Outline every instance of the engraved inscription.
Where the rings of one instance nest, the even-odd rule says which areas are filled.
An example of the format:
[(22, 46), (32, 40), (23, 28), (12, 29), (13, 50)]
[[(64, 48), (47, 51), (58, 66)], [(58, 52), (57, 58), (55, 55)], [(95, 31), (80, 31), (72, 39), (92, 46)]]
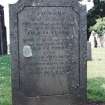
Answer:
[[(18, 16), (19, 20), (19, 32), (20, 38), (20, 62), (25, 61), (19, 64), (21, 64), (21, 72), (20, 70), (21, 78), (21, 86), (22, 90), (26, 93), (31, 96), (40, 95), (67, 94), (69, 93), (70, 86), (74, 86), (74, 85), (79, 83), (79, 78), (78, 64), (79, 66), (78, 60), (79, 58), (78, 51), (78, 15), (69, 7), (25, 7), (23, 11), (20, 12)], [(25, 59), (21, 54), (21, 49), (24, 45), (28, 45), (31, 46), (33, 55), (30, 59)], [(75, 82), (71, 81), (70, 82), (70, 78), (73, 79), (73, 70), (75, 70), (78, 74), (75, 74), (78, 76)], [(52, 85), (56, 85), (53, 88)], [(69, 78), (69, 83), (68, 84), (68, 80)], [(30, 91), (33, 90), (33, 92)], [(75, 65), (73, 66), (70, 65)]]

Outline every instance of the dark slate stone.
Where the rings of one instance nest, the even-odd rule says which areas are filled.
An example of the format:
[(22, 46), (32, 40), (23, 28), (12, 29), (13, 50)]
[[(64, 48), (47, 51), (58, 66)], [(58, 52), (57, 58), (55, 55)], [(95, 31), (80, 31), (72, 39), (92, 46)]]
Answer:
[(3, 55), (7, 54), (7, 43), (6, 32), (6, 28), (4, 22), (4, 11), (3, 6), (0, 5), (0, 55)]
[(87, 55), (86, 50), (87, 52), (86, 37), (86, 13), (85, 8), (80, 6), (77, 0), (21, 0), (14, 4), (10, 5), (10, 29), (11, 43), (12, 65), (12, 75), (13, 105), (79, 105), (83, 104), (86, 100), (86, 59)]

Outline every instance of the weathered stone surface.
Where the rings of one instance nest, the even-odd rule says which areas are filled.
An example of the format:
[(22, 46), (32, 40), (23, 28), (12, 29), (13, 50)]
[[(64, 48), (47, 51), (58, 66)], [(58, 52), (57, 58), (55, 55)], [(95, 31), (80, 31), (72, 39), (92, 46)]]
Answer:
[(8, 54), (7, 53), (7, 43), (6, 32), (6, 28), (4, 22), (4, 11), (3, 6), (0, 5), (0, 55)]
[(80, 7), (77, 0), (41, 0), (37, 1), (33, 0), (20, 0), (19, 2), (10, 6), (10, 24), (11, 42), (12, 64), (12, 68), (13, 102), (14, 105), (71, 105), (82, 105), (86, 98), (86, 50), (86, 14), (83, 7)]

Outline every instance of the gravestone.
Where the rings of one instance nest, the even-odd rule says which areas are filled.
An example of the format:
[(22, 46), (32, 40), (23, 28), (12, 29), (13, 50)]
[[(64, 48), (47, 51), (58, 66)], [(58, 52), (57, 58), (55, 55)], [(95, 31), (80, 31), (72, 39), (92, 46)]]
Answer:
[(89, 42), (87, 42), (87, 60), (92, 60), (92, 50), (91, 43)]
[(4, 55), (7, 54), (7, 40), (6, 33), (6, 29), (4, 21), (4, 11), (3, 6), (0, 5), (0, 55)]
[(86, 16), (85, 7), (80, 6), (77, 0), (21, 0), (14, 4), (10, 4), (10, 28), (11, 44), (12, 66), (12, 85), (13, 101), (13, 105), (83, 105), (86, 99), (86, 62), (87, 56), (86, 51), (87, 53), (86, 22)]

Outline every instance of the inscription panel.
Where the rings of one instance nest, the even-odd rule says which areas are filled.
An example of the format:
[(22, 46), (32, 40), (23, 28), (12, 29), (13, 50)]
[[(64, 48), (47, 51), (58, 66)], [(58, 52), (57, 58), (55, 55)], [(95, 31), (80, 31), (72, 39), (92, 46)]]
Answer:
[[(22, 92), (28, 96), (33, 96), (54, 95), (58, 95), (69, 94), (71, 89), (73, 88), (77, 88), (79, 85), (79, 28), (78, 24), (79, 18), (79, 17), (75, 11), (70, 7), (26, 7), (19, 13), (18, 14), (18, 18), (19, 24), (18, 22), (19, 42), (19, 49), (20, 77), (20, 88)], [(30, 46), (31, 51), (32, 50), (31, 54), (32, 56), (27, 57), (23, 56), (23, 52), (24, 46)]]

